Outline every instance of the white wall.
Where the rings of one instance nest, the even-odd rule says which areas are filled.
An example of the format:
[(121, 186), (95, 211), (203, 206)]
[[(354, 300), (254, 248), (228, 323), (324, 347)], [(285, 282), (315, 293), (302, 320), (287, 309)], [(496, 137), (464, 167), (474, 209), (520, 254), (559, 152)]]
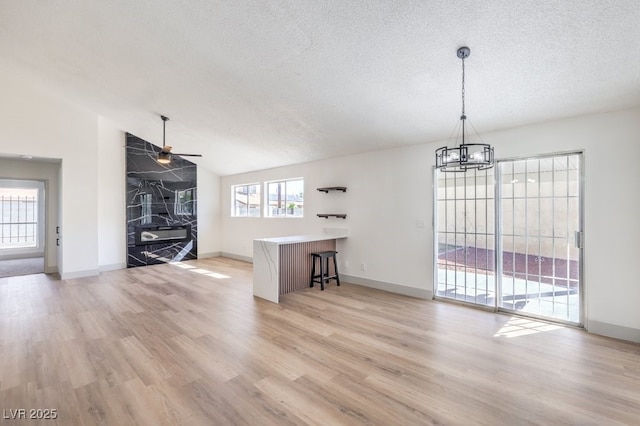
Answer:
[(126, 169), (126, 134), (113, 123), (101, 116), (98, 120), (98, 221), (98, 263), (101, 271), (126, 268)]
[(197, 178), (198, 182), (197, 199), (198, 229), (198, 258), (204, 258), (220, 255), (221, 250), (220, 219), (220, 177), (199, 166), (197, 169)]
[[(413, 288), (431, 292), (433, 287), (432, 173), (434, 150), (445, 143), (440, 142), (394, 149), (226, 177), (221, 179), (222, 237), (222, 252), (250, 258), (253, 238), (320, 233), (323, 227), (347, 227), (350, 235), (338, 248), (343, 274), (360, 279), (388, 283), (390, 288)], [(635, 164), (640, 155), (640, 108), (618, 112), (575, 118), (482, 134), (484, 140), (494, 145), (497, 158), (525, 157), (539, 154), (581, 150), (585, 152), (585, 272), (587, 326), (591, 331), (640, 341), (640, 290), (633, 267), (640, 254), (640, 230), (635, 219), (640, 209), (637, 186), (640, 182), (640, 168)], [(305, 217), (301, 219), (266, 218), (230, 218), (231, 185), (259, 182), (301, 176), (305, 178)], [(314, 189), (323, 186), (348, 186), (348, 192), (323, 194)], [(316, 218), (315, 213), (347, 213), (347, 220)]]
[(0, 158), (0, 179), (4, 178), (43, 181), (45, 184), (45, 214), (46, 218), (45, 229), (45, 244), (46, 256), (45, 272), (50, 273), (58, 272), (57, 265), (56, 234), (55, 230), (58, 220), (58, 202), (59, 198), (58, 187), (58, 172), (60, 168), (60, 161), (50, 161), (46, 162), (35, 160), (29, 160)]
[(14, 75), (0, 68), (0, 91), (2, 98), (0, 105), (0, 156), (30, 155), (39, 157), (62, 160), (59, 182), (60, 189), (59, 220), (63, 237), (58, 262), (58, 268), (63, 278), (96, 274), (98, 270), (98, 226), (97, 215), (98, 201), (98, 117), (83, 108), (57, 99), (33, 88)]

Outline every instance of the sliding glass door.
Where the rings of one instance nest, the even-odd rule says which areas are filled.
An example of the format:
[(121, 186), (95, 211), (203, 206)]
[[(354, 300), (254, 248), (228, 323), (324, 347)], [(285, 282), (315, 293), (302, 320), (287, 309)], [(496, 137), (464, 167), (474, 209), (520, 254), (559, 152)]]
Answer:
[(437, 243), (436, 252), (437, 278), (436, 295), (487, 306), (494, 306), (496, 297), (495, 270), (495, 253), (494, 212), (495, 208), (494, 193), (494, 169), (483, 171), (471, 171), (464, 173), (451, 173), (437, 172), (436, 206), (437, 212)]
[(533, 316), (577, 324), (582, 322), (581, 316), (582, 206), (582, 154), (576, 153), (523, 159), (499, 161), (495, 168), (487, 171), (459, 173), (435, 172), (436, 248), (436, 296)]
[(500, 204), (501, 288), (498, 307), (508, 310), (580, 324), (580, 301), (581, 297), (580, 270), (582, 237), (581, 216), (581, 180), (580, 176), (581, 154), (573, 154), (499, 162)]

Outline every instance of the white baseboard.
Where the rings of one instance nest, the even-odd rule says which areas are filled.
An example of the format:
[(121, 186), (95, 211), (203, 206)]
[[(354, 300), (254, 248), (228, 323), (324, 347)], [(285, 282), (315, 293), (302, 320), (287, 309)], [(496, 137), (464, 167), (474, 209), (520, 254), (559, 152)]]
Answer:
[(100, 265), (99, 268), (100, 273), (105, 272), (116, 270), (126, 269), (127, 266), (126, 263), (116, 263), (118, 264)]
[(203, 259), (207, 258), (220, 257), (222, 254), (222, 252), (221, 252), (217, 251), (219, 252), (202, 253), (198, 253), (198, 259)]
[(87, 277), (96, 276), (100, 274), (100, 270), (98, 269), (94, 269), (90, 270), (78, 271), (68, 272), (64, 272), (60, 274), (61, 279), (64, 280)]
[(640, 329), (633, 328), (611, 324), (598, 321), (589, 320), (587, 323), (587, 331), (591, 333), (623, 340), (640, 343)]
[(433, 299), (433, 291), (431, 290), (423, 289), (385, 282), (354, 276), (344, 274), (340, 272), (340, 279), (345, 282), (358, 285), (404, 295), (424, 299)]
[(250, 263), (253, 263), (253, 259), (252, 257), (244, 256), (226, 252), (221, 252), (221, 257), (226, 257), (232, 259), (238, 260)]

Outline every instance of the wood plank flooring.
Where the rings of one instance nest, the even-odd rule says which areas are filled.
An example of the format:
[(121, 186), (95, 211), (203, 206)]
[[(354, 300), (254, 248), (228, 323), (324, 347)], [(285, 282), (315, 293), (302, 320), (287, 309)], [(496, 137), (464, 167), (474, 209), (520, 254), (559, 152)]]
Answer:
[[(118, 425), (319, 425), (530, 424), (631, 425), (640, 423), (640, 345), (592, 335), (582, 331), (481, 311), (446, 303), (415, 299), (344, 283), (340, 288), (330, 284), (323, 293), (317, 287), (286, 295), (278, 306), (252, 296), (252, 265), (234, 260), (218, 258), (110, 272), (97, 277), (63, 281), (40, 275), (0, 279), (0, 424)], [(10, 419), (20, 409), (56, 409), (56, 420)]]

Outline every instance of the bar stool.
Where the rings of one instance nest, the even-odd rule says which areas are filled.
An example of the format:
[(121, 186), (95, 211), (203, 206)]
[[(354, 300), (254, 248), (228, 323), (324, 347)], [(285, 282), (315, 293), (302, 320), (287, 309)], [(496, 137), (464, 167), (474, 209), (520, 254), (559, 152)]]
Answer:
[[(338, 286), (340, 286), (340, 282), (338, 273), (338, 269), (336, 257), (337, 251), (324, 251), (309, 254), (312, 256), (312, 269), (311, 274), (310, 287), (313, 287), (316, 282), (320, 283), (321, 287), (321, 290), (324, 290), (324, 283), (332, 279), (336, 280)], [(330, 276), (329, 267), (329, 258), (333, 258), (334, 274)], [(320, 260), (320, 269), (319, 274), (316, 274), (316, 259)]]

